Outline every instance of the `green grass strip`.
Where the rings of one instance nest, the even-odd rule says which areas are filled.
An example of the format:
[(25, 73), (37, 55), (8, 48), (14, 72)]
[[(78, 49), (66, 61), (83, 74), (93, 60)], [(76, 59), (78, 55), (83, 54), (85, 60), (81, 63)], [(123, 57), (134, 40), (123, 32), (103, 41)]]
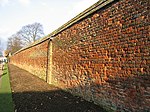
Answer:
[(12, 98), (12, 94), (10, 84), (9, 74), (8, 70), (8, 66), (6, 65), (5, 65), (2, 76), (1, 75), (2, 81), (1, 79), (2, 83), (1, 81), (0, 94), (0, 112), (14, 112), (13, 103)]

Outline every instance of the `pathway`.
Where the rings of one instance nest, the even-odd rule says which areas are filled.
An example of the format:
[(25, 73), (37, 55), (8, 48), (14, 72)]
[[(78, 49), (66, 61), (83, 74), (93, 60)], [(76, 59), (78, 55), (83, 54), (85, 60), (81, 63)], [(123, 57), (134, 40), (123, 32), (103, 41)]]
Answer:
[(72, 95), (69, 93), (65, 92), (58, 88), (52, 85), (47, 84), (46, 82), (34, 76), (28, 72), (13, 65), (9, 65), (10, 76), (12, 91), (13, 100), (15, 105), (15, 112), (105, 112), (103, 109), (96, 105), (90, 102), (88, 102), (79, 97), (76, 97)]

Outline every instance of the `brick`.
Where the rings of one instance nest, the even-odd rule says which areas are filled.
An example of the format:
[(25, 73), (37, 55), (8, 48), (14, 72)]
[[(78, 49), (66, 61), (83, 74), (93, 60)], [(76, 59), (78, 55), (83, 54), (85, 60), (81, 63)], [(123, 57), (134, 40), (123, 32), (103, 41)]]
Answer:
[[(149, 34), (149, 20), (148, 16), (149, 12), (148, 7), (149, 7), (148, 0), (120, 0), (113, 3), (89, 15), (75, 23), (66, 29), (56, 34), (52, 42), (53, 47), (52, 64), (52, 83), (64, 89), (69, 89), (68, 91), (74, 94), (78, 93), (82, 97), (88, 99), (92, 99), (96, 103), (108, 108), (114, 109), (116, 111), (123, 111), (143, 112), (148, 110), (150, 106), (149, 94), (150, 92), (149, 86), (150, 70), (150, 61), (149, 49), (150, 45)], [(46, 79), (46, 69), (47, 59), (48, 41), (46, 41), (33, 47), (27, 49), (15, 55), (11, 58), (11, 62), (27, 70), (31, 70), (32, 74), (38, 73), (39, 68), (45, 74), (41, 75)]]

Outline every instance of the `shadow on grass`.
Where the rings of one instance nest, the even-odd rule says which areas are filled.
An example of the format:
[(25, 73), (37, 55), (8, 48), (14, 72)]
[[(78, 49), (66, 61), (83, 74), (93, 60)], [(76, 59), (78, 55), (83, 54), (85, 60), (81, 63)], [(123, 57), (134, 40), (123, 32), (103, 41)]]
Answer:
[(15, 111), (18, 112), (107, 112), (103, 110), (103, 109), (96, 105), (90, 102), (88, 102), (79, 97), (71, 95), (70, 93), (65, 92), (61, 90), (55, 90), (55, 91), (37, 92), (33, 92), (13, 93), (13, 99), (15, 106)]
[(12, 96), (10, 93), (0, 93), (0, 112), (13, 112), (13, 108), (12, 103), (13, 105), (12, 100), (10, 100)]
[(13, 106), (12, 97), (10, 85), (9, 75), (7, 65), (3, 66), (6, 68), (3, 69), (3, 73), (4, 74), (0, 75), (1, 80), (0, 95), (0, 112), (14, 112), (13, 109), (14, 111)]

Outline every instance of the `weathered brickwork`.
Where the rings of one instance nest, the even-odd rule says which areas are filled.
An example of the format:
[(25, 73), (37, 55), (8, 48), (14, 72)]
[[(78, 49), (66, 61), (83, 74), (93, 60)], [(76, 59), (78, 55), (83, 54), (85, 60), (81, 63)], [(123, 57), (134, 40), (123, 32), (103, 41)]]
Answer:
[[(51, 75), (51, 83), (60, 87), (72, 93), (73, 94), (81, 96), (89, 101), (93, 101), (97, 104), (102, 106), (107, 109), (111, 111), (120, 112), (149, 112), (150, 110), (150, 42), (150, 32), (149, 5), (149, 0), (117, 0), (113, 2), (80, 20), (75, 23), (67, 28), (55, 34), (52, 41), (52, 53), (47, 53), (52, 55), (51, 60), (47, 60), (53, 62), (48, 66), (52, 68), (48, 72), (52, 72), (48, 75)], [(46, 80), (46, 63), (47, 58), (46, 53), (48, 49), (48, 40), (42, 43), (30, 48), (20, 52), (11, 58), (11, 62), (41, 77), (40, 69), (44, 71), (42, 77)]]
[(11, 57), (11, 63), (13, 63), (13, 64), (18, 66), (19, 67), (24, 69), (28, 71), (42, 79), (46, 80), (46, 76), (47, 60), (47, 53), (48, 45), (48, 41), (46, 41), (42, 43), (35, 46), (22, 51), (18, 53)]
[(73, 94), (78, 94), (86, 99), (94, 101), (98, 104), (109, 107), (114, 110), (135, 111), (143, 112), (150, 109), (150, 80), (149, 82), (150, 74), (150, 37), (149, 33), (150, 29), (149, 24), (150, 22), (148, 16), (148, 0), (122, 0), (108, 6), (85, 18), (84, 20), (80, 21), (64, 31), (58, 34), (53, 40), (53, 72), (52, 81), (60, 87), (64, 88), (68, 88)]

